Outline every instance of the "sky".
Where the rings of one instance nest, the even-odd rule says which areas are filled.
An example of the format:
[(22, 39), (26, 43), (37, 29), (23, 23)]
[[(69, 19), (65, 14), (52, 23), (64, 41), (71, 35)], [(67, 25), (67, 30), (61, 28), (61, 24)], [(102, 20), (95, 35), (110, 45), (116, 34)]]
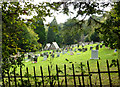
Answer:
[[(67, 21), (67, 19), (74, 17), (77, 13), (73, 10), (73, 6), (68, 7), (71, 9), (72, 12), (74, 12), (74, 14), (69, 14), (69, 16), (65, 14), (61, 13), (57, 14), (57, 12), (54, 11), (52, 11), (53, 12), (53, 15), (54, 15), (53, 17), (45, 17), (46, 21), (44, 21), (44, 24), (48, 24), (48, 23), (51, 23), (52, 20), (52, 21), (55, 15), (58, 24), (63, 23)], [(33, 2), (35, 4), (39, 3), (39, 2), (43, 2), (44, 1), (44, 2), (47, 1), (47, 2), (56, 2), (56, 0), (33, 0)], [(22, 15), (23, 18), (32, 18), (32, 16), (26, 16), (25, 15), (24, 16)], [(110, 11), (110, 7), (105, 8), (106, 11)], [(81, 20), (83, 18), (80, 16), (77, 18)], [(89, 16), (86, 17), (87, 20), (89, 18)], [(106, 1), (106, 2), (110, 0), (104, 0), (104, 1)], [(102, 2), (103, 0), (101, 0)], [(73, 1), (71, 0), (71, 1)], [(58, 0), (57, 0), (58, 1)], [(59, 0), (60, 1), (60, 0)]]

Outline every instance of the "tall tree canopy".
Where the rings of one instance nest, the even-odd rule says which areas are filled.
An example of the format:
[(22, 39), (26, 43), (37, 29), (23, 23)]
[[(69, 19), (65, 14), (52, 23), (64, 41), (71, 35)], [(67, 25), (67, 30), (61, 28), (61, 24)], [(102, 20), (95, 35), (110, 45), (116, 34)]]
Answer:
[(63, 44), (69, 44), (67, 45), (72, 44), (76, 42), (79, 42), (80, 40), (80, 36), (82, 35), (80, 35), (82, 31), (81, 30), (80, 26), (76, 23), (78, 23), (78, 20), (74, 19), (68, 19), (64, 24), (63, 22), (63, 26), (61, 30), (61, 35), (63, 39)]
[(56, 34), (55, 31), (59, 30), (58, 29), (58, 25), (55, 17), (52, 22), (51, 22), (49, 27), (48, 30), (47, 37), (47, 41), (48, 43), (52, 43), (52, 42), (56, 41), (56, 36), (55, 38)]
[[(12, 66), (22, 65), (20, 61), (15, 61), (17, 62), (16, 64), (10, 63), (10, 55), (15, 55), (18, 51), (27, 52), (31, 51), (35, 51), (37, 50), (39, 46), (38, 42), (37, 42), (39, 38), (37, 34), (34, 31), (35, 26), (32, 23), (36, 21), (37, 17), (35, 16), (31, 19), (24, 19), (19, 16), (21, 15), (25, 15), (29, 16), (32, 15), (33, 10), (34, 11), (36, 12), (38, 17), (42, 19), (44, 19), (44, 17), (49, 16), (51, 15), (50, 8), (54, 10), (60, 5), (58, 4), (53, 4), (56, 6), (52, 6), (54, 5), (46, 2), (44, 3), (40, 3), (37, 5), (35, 5), (29, 2), (25, 2), (22, 7), (21, 3), (20, 5), (20, 2), (3, 2), (2, 5), (2, 56), (3, 64), (2, 69), (8, 70)], [(49, 8), (46, 7), (51, 7)], [(26, 20), (26, 24), (25, 22)]]
[(106, 45), (112, 48), (116, 48), (120, 49), (120, 12), (119, 8), (120, 6), (120, 2), (115, 2), (111, 11), (104, 16), (105, 19), (104, 22), (98, 22), (101, 26), (99, 28), (95, 29), (102, 34), (104, 39), (103, 39), (105, 43), (105, 45)]
[(34, 29), (35, 33), (37, 33), (39, 38), (38, 42), (42, 44), (44, 46), (46, 42), (46, 34), (43, 21), (42, 19), (37, 19), (37, 21), (33, 24), (37, 27)]

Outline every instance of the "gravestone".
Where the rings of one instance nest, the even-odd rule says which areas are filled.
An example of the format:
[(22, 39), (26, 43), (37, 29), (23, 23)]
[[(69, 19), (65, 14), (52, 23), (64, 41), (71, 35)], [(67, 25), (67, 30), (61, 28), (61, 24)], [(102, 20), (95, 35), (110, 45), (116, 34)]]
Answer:
[(77, 52), (75, 47), (74, 52)]
[(43, 56), (44, 57), (43, 61), (47, 60), (47, 54), (45, 52)]
[(48, 53), (51, 54), (51, 51)]
[(39, 55), (43, 57), (44, 53), (42, 53)]
[(24, 54), (26, 55), (24, 56), (28, 58), (28, 54)]
[(32, 58), (31, 57), (31, 55), (28, 55), (28, 59)]
[(99, 50), (99, 45), (96, 45), (96, 50)]
[(39, 55), (41, 54), (37, 54), (37, 57), (41, 56)]
[(65, 55), (68, 51), (69, 50), (65, 50), (64, 54), (65, 52)]
[(69, 50), (71, 53), (72, 49), (72, 48), (70, 48)]
[(81, 46), (84, 47), (84, 45)]
[(60, 56), (60, 52), (58, 52), (60, 51), (56, 52), (58, 58)]
[(37, 60), (38, 56), (36, 54), (35, 56), (35, 60), (37, 63)]
[(81, 49), (84, 51), (82, 52), (85, 52), (85, 48)]
[(117, 49), (115, 49), (114, 52), (115, 54), (117, 51)]
[(94, 49), (92, 48), (94, 47), (90, 46), (90, 50)]
[(70, 55), (74, 55), (74, 52), (72, 51), (71, 50)]
[(46, 51), (47, 59), (49, 56), (48, 51), (47, 53)]
[(102, 45), (100, 45), (100, 48), (102, 48)]
[(102, 40), (101, 43), (104, 43)]
[(82, 50), (83, 49), (79, 49), (77, 50), (81, 52)]
[(93, 42), (92, 40), (91, 44), (95, 43)]
[(87, 51), (87, 48), (85, 48), (85, 51)]
[(65, 51), (63, 49), (62, 54), (65, 54)]
[(56, 54), (52, 52), (50, 56), (51, 56), (53, 59), (55, 55)]
[(89, 59), (99, 59), (98, 56), (98, 50), (92, 50), (91, 53), (91, 58)]
[(80, 55), (80, 53), (77, 53), (77, 55)]

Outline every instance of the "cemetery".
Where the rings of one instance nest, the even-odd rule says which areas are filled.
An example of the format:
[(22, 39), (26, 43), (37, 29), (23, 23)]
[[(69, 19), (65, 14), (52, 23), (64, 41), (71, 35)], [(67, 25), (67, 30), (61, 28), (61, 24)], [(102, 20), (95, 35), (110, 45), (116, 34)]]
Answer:
[[(116, 54), (113, 49), (107, 48), (103, 45), (102, 49), (101, 47), (97, 45), (99, 44), (91, 44), (92, 45), (86, 45), (85, 44), (84, 49), (87, 48), (87, 50), (83, 50), (82, 48), (83, 48), (81, 44), (79, 47), (79, 48), (77, 46), (72, 48), (72, 45), (70, 49), (64, 49), (60, 48), (59, 50), (57, 49), (51, 50), (47, 50), (39, 52), (34, 52), (30, 54), (33, 55), (37, 55), (32, 57), (35, 57), (31, 60), (27, 61), (26, 59), (28, 59), (27, 56), (26, 56), (24, 61), (23, 61), (26, 67), (23, 67), (23, 72), (21, 73), (25, 73), (26, 72), (26, 68), (27, 66), (30, 71), (28, 72), (31, 74), (33, 74), (33, 68), (31, 67), (35, 66), (36, 68), (36, 69), (40, 67), (38, 66), (42, 66), (43, 67), (43, 71), (44, 75), (48, 75), (47, 70), (48, 64), (49, 66), (51, 65), (53, 66), (52, 70), (54, 71), (55, 69), (56, 63), (62, 71), (63, 67), (63, 65), (66, 64), (67, 66), (71, 66), (71, 62), (70, 64), (66, 59), (73, 63), (78, 63), (78, 64), (82, 62), (86, 67), (86, 61), (89, 61), (91, 67), (91, 71), (95, 71), (94, 70), (96, 67), (96, 62), (98, 61), (100, 62), (100, 66), (101, 70), (102, 71), (106, 70), (106, 67), (103, 68), (104, 64), (105, 66), (106, 60), (106, 59), (110, 61), (114, 60), (112, 59), (117, 59), (118, 57), (116, 56), (118, 55), (116, 51)], [(40, 69), (36, 70), (36, 75), (39, 75), (40, 70), (38, 70)], [(99, 50), (96, 50), (96, 46), (98, 46), (99, 47)], [(113, 69), (111, 66), (111, 70), (114, 70), (114, 66)], [(19, 68), (18, 67), (17, 72), (19, 72)], [(67, 72), (70, 74), (71, 72), (72, 71)], [(52, 74), (55, 74), (55, 72), (52, 72)], [(93, 47), (91, 51), (90, 48), (92, 47)], [(103, 44), (101, 43), (100, 43), (101, 46)], [(107, 78), (105, 75), (104, 78)], [(80, 47), (81, 49), (80, 51), (79, 49)], [(76, 49), (76, 51), (73, 50)], [(93, 77), (94, 79), (96, 78), (94, 77)], [(41, 56), (36, 56), (39, 55)], [(115, 53), (116, 55), (114, 55)], [(61, 74), (62, 76), (62, 73)], [(114, 79), (114, 76), (113, 77)]]
[(2, 28), (0, 34), (1, 35), (0, 44), (1, 51), (0, 51), (2, 59), (0, 59), (0, 86), (3, 87), (65, 87), (98, 87), (120, 87), (120, 13), (119, 9), (120, 5), (120, 1), (116, 2), (114, 1), (92, 1), (88, 0), (84, 2), (83, 1), (71, 2), (70, 0), (63, 2), (55, 2), (53, 1), (47, 2), (36, 0), (20, 0), (20, 2), (13, 2), (9, 1), (7, 2), (3, 0), (5, 2), (1, 2), (2, 11), (1, 23)]
[[(91, 44), (93, 45), (88, 45), (84, 46), (84, 49), (80, 44), (79, 49), (77, 46), (73, 48), (72, 47), (69, 49), (62, 49), (62, 48), (60, 49), (48, 50), (37, 52), (30, 53), (30, 55), (32, 59), (32, 61), (28, 61), (26, 60), (29, 59), (30, 59), (28, 54), (28, 56), (25, 56), (25, 60), (24, 61), (27, 68), (27, 66), (29, 67), (33, 66), (42, 65), (44, 62), (45, 64), (44, 63), (45, 67), (44, 65), (45, 68), (47, 64), (48, 65), (50, 61), (51, 58), (53, 63), (54, 62), (56, 64), (66, 64), (67, 62), (66, 63), (65, 59), (69, 59), (74, 62), (83, 62), (83, 63), (88, 60), (91, 61), (95, 61), (96, 63), (97, 59), (99, 61), (103, 61), (106, 59), (112, 60), (113, 59), (117, 59), (117, 53), (116, 51), (116, 56), (113, 56), (114, 52), (115, 54), (114, 50), (111, 49), (111, 51), (109, 48), (105, 48), (105, 46), (102, 47), (104, 48), (100, 48), (101, 47), (96, 44)], [(37, 59), (36, 64), (32, 64), (33, 59), (34, 61), (36, 57)], [(98, 48), (96, 51), (96, 46), (100, 47), (99, 48), (99, 51)], [(93, 47), (92, 49), (91, 51), (91, 47)], [(99, 60), (99, 56), (101, 59)], [(26, 53), (25, 55), (27, 55)], [(93, 60), (94, 59), (96, 60)]]

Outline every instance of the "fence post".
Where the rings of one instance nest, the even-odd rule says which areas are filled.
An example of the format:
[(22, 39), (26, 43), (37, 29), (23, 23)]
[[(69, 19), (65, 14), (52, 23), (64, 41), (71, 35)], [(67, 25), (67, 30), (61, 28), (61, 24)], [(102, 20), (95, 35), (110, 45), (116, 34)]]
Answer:
[(109, 65), (108, 60), (106, 60), (108, 73), (109, 79), (110, 87), (112, 87), (112, 83), (110, 73)]
[(76, 83), (75, 76), (74, 64), (72, 64), (73, 72), (74, 84), (75, 87), (76, 87)]
[(58, 83), (58, 87), (60, 87), (59, 78), (58, 72), (59, 74), (58, 70), (58, 66), (56, 65), (57, 77)]
[(42, 79), (43, 87), (44, 87), (44, 82), (43, 73), (42, 66), (40, 66), (41, 73)]
[(22, 66), (20, 66), (20, 74), (22, 86), (24, 86), (22, 76)]
[(66, 74), (67, 76), (66, 71), (66, 65), (64, 63), (64, 67), (65, 77), (65, 83), (66, 87), (67, 87), (67, 78)]
[(100, 87), (102, 87), (102, 84), (100, 72), (99, 62), (97, 60), (97, 65), (99, 77), (100, 85)]
[(28, 83), (29, 81), (29, 76), (28, 67), (26, 67), (27, 75), (28, 75), (27, 77), (28, 79)]
[(14, 70), (14, 75), (15, 87), (17, 87), (16, 77), (15, 72), (15, 67)]
[(117, 64), (118, 70), (119, 80), (120, 78), (120, 69), (119, 64), (119, 60), (117, 58)]
[(35, 83), (35, 87), (37, 87), (36, 76), (35, 70), (35, 66), (32, 68), (34, 69), (34, 73)]
[(81, 83), (80, 76), (78, 76), (79, 82), (80, 87), (81, 87)]
[(89, 63), (87, 60), (88, 71), (89, 75), (90, 85), (92, 87), (92, 83), (90, 70)]
[(10, 79), (9, 70), (7, 70), (8, 77), (9, 87), (11, 87), (10, 83)]
[(4, 80), (4, 70), (2, 70), (2, 81), (3, 87), (5, 87)]
[(82, 76), (83, 87), (85, 87), (84, 79), (84, 75), (82, 63), (81, 61), (81, 70), (82, 74), (81, 72)]
[(48, 69), (50, 82), (50, 87), (54, 86), (53, 85), (53, 84), (50, 73), (50, 68), (48, 64)]

